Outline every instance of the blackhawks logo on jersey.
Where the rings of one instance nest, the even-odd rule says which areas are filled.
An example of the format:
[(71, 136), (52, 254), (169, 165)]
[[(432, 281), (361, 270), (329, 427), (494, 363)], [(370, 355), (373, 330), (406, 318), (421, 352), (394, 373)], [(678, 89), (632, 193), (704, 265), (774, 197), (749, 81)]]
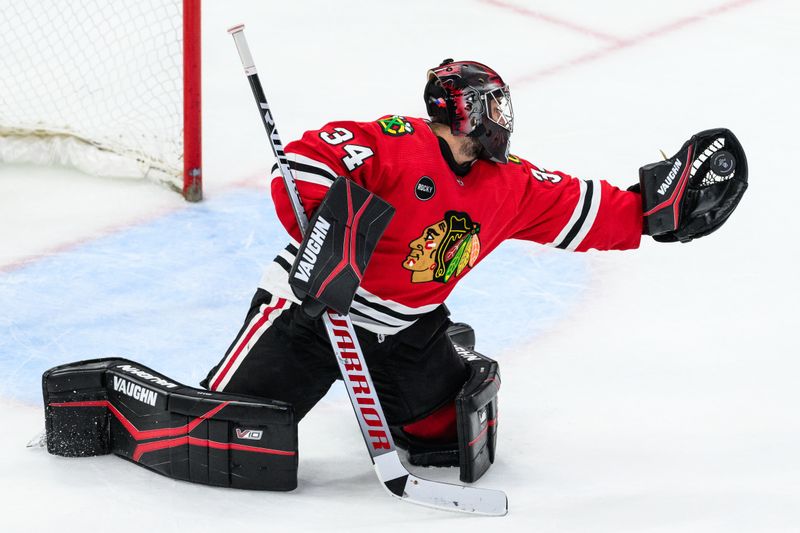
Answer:
[(405, 117), (397, 115), (389, 116), (382, 118), (377, 121), (380, 125), (384, 134), (394, 137), (405, 135), (409, 135), (414, 133), (414, 129), (412, 125)]
[(409, 244), (410, 251), (403, 263), (403, 267), (412, 272), (412, 283), (422, 283), (432, 281), (447, 283), (450, 279), (459, 277), (466, 269), (474, 266), (480, 254), (480, 241), (478, 236), (480, 224), (473, 222), (467, 212), (447, 211), (443, 219), (424, 228), (421, 235)]

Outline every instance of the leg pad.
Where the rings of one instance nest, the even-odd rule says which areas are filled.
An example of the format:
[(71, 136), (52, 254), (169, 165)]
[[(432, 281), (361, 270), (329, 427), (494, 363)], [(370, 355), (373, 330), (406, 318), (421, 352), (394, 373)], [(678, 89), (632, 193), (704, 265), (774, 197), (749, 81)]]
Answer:
[(239, 488), (283, 491), (296, 489), (298, 460), (297, 426), (291, 404), (267, 399), (205, 391), (184, 386), (133, 361), (115, 358), (85, 361), (59, 366), (45, 372), (43, 378), (47, 447), (49, 453), (67, 457), (83, 457), (113, 453), (140, 465), (172, 478), (211, 485)]

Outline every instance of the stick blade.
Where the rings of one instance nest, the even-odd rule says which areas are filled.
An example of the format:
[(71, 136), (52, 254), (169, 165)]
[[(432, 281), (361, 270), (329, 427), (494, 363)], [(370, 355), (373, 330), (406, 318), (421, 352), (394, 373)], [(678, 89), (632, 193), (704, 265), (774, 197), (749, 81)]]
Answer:
[(503, 491), (472, 487), (428, 480), (410, 474), (400, 460), (396, 450), (373, 458), (377, 474), (385, 489), (394, 496), (403, 501), (437, 509), (491, 516), (503, 516), (507, 514), (508, 507), (507, 496)]
[(505, 516), (508, 511), (508, 503), (506, 494), (498, 490), (478, 488), (431, 481), (411, 475), (409, 475), (402, 496), (394, 495), (403, 500), (420, 505), (445, 510), (490, 516)]

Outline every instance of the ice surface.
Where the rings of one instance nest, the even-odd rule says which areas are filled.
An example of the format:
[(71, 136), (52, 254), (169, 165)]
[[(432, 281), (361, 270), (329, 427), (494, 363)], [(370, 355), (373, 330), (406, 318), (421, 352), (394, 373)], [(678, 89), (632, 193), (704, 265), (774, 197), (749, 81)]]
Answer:
[[(0, 338), (0, 392), (33, 404), (41, 402), (40, 375), (48, 368), (74, 360), (110, 356), (128, 357), (186, 383), (196, 385), (222, 356), (241, 325), (263, 268), (288, 242), (286, 232), (268, 207), (270, 201), (263, 191), (243, 187), (203, 203), (183, 206), (177, 211), (76, 246), (64, 252), (40, 258), (6, 273), (0, 280), (0, 298), (8, 310), (0, 312), (0, 326), (8, 333)], [(505, 243), (501, 252), (477, 266), (451, 301), (457, 320), (478, 323), (493, 315), (499, 322), (481, 334), (479, 349), (495, 354), (547, 329), (579, 295), (588, 272), (584, 256), (541, 253), (522, 243)], [(509, 313), (507, 301), (517, 302), (518, 313)], [(46, 298), (46, 325), (42, 325), (42, 298)]]
[[(495, 527), (513, 531), (570, 532), (752, 532), (800, 530), (800, 468), (798, 264), (795, 241), (795, 128), (800, 118), (799, 7), (785, 0), (642, 2), (615, 0), (603, 3), (490, 0), (392, 3), (314, 2), (253, 3), (237, 0), (204, 5), (204, 120), (206, 203), (189, 207), (174, 194), (152, 184), (94, 178), (63, 169), (0, 166), (0, 388), (1, 531), (173, 530), (348, 531), (477, 531)], [(471, 274), (448, 302), (456, 317), (476, 326), (480, 349), (501, 360), (503, 379), (498, 462), (477, 485), (507, 491), (510, 513), (505, 519), (471, 518), (409, 506), (386, 496), (375, 478), (346, 399), (334, 391), (300, 425), (300, 488), (287, 494), (224, 490), (167, 480), (114, 457), (68, 460), (24, 447), (43, 424), (38, 397), (38, 374), (50, 364), (114, 353), (130, 357), (193, 384), (219, 356), (240, 324), (262, 264), (282, 241), (262, 177), (272, 161), (227, 26), (243, 22), (284, 140), (334, 118), (373, 119), (385, 113), (423, 114), (420, 92), (425, 70), (445, 57), (472, 58), (494, 65), (511, 85), (516, 117), (512, 151), (548, 167), (625, 186), (635, 181), (638, 167), (676, 149), (694, 132), (717, 125), (732, 128), (748, 151), (752, 187), (728, 224), (712, 237), (686, 245), (660, 245), (647, 241), (638, 252), (571, 255), (516, 242), (504, 247)], [(455, 482), (456, 471), (414, 469), (423, 476)]]

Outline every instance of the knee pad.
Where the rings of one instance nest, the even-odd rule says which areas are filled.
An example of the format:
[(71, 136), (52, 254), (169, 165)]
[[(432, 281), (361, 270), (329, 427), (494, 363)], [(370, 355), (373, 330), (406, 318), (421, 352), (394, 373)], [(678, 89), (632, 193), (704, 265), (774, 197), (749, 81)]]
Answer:
[(474, 329), (466, 323), (457, 322), (459, 323), (453, 323), (447, 328), (447, 333), (450, 338), (452, 343), (456, 346), (466, 348), (469, 350), (474, 350), (476, 339)]
[(114, 358), (83, 361), (55, 367), (43, 374), (47, 451), (52, 454), (69, 457), (95, 456), (112, 453), (171, 478), (211, 485), (237, 488), (286, 491), (296, 489), (298, 460), (297, 426), (291, 404), (272, 400), (213, 392), (187, 387), (132, 361)]

